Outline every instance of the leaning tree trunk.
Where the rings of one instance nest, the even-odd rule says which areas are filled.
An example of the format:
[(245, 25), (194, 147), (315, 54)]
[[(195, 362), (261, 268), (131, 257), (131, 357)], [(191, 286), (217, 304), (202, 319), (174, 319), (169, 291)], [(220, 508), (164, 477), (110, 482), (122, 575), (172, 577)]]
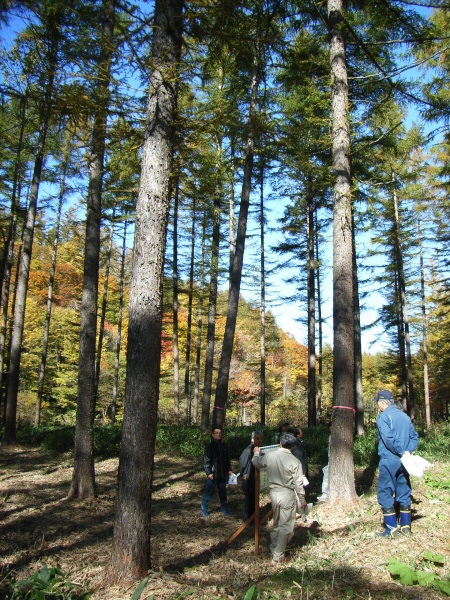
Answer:
[(34, 166), (27, 217), (23, 237), (23, 247), (16, 296), (16, 301), (11, 342), (9, 374), (6, 399), (5, 426), (2, 444), (7, 445), (16, 444), (16, 422), (21, 354), (25, 320), (26, 302), (31, 261), (39, 189), (43, 165), (47, 134), (51, 115), (54, 83), (58, 61), (58, 50), (60, 38), (59, 24), (58, 20), (61, 15), (56, 10), (53, 20), (48, 24), (49, 30), (49, 57), (47, 82), (43, 100), (37, 150)]
[(330, 55), (333, 101), (333, 123), (332, 127), (333, 145), (334, 194), (333, 249), (333, 328), (334, 332), (333, 379), (333, 417), (331, 433), (328, 503), (345, 502), (353, 502), (357, 499), (354, 478), (353, 445), (354, 423), (354, 334), (352, 244), (352, 211), (349, 114), (347, 72), (343, 34), (344, 21), (342, 0), (328, 0), (328, 12), (330, 35)]
[(136, 225), (130, 297), (126, 395), (116, 500), (111, 575), (112, 580), (143, 577), (151, 567), (151, 511), (153, 470), (158, 410), (163, 306), (163, 274), (170, 195), (170, 178), (173, 160), (179, 64), (181, 55), (183, 0), (156, 0), (152, 52), (152, 64), (140, 188), (136, 212)]
[(218, 374), (215, 404), (213, 414), (213, 427), (223, 427), (225, 419), (229, 377), (234, 340), (238, 309), (245, 245), (253, 168), (256, 129), (254, 121), (256, 114), (257, 101), (259, 82), (259, 61), (255, 61), (255, 72), (252, 84), (250, 114), (250, 131), (247, 145), (243, 181), (236, 239), (236, 247), (231, 274), (227, 316)]
[(100, 83), (96, 92), (96, 104), (98, 108), (94, 117), (92, 136), (89, 185), (87, 203), (83, 288), (81, 310), (81, 322), (78, 379), (78, 394), (74, 454), (74, 467), (68, 499), (81, 499), (94, 498), (96, 494), (94, 455), (94, 424), (96, 397), (96, 375), (95, 371), (98, 291), (100, 244), (100, 229), (104, 160), (106, 140), (107, 119), (110, 99), (110, 78), (113, 53), (113, 43), (115, 12), (115, 0), (104, 0), (103, 6), (104, 16), (100, 54), (98, 68), (98, 75)]

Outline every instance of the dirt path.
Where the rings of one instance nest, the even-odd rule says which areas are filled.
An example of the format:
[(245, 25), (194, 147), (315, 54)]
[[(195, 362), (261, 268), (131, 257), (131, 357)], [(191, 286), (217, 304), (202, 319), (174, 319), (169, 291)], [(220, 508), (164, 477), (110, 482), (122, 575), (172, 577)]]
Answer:
[[(437, 599), (446, 597), (435, 590), (416, 586), (406, 587), (391, 578), (387, 565), (391, 556), (409, 564), (415, 562), (442, 577), (450, 577), (449, 527), (450, 523), (450, 489), (440, 489), (439, 484), (427, 485), (424, 480), (414, 480), (413, 537), (389, 541), (377, 539), (375, 532), (380, 529), (380, 515), (375, 493), (376, 482), (372, 471), (357, 473), (358, 494), (362, 494), (359, 506), (347, 510), (317, 505), (306, 525), (298, 520), (293, 541), (290, 561), (278, 567), (271, 566), (267, 544), (268, 530), (265, 526), (261, 533), (261, 551), (256, 555), (253, 533), (244, 533), (225, 550), (224, 543), (240, 525), (243, 496), (239, 488), (230, 490), (229, 503), (233, 518), (222, 517), (216, 499), (211, 503), (212, 517), (206, 520), (200, 516), (200, 502), (204, 479), (200, 461), (159, 456), (156, 461), (153, 502), (153, 569), (141, 599), (173, 600), (185, 593), (189, 598), (203, 600), (242, 598), (253, 583), (257, 584), (260, 599), (293, 598), (392, 598)], [(98, 499), (91, 503), (70, 503), (65, 501), (72, 473), (72, 465), (70, 459), (48, 460), (36, 450), (17, 449), (13, 451), (0, 450), (0, 541), (1, 561), (0, 598), (5, 598), (5, 574), (13, 570), (21, 578), (45, 564), (60, 565), (71, 580), (94, 589), (93, 600), (129, 600), (135, 589), (106, 588), (104, 579), (109, 563), (117, 466), (116, 458), (97, 462)], [(314, 500), (320, 488), (320, 468), (312, 468), (310, 499)], [(428, 551), (445, 556), (445, 565), (423, 564), (423, 555)], [(437, 482), (448, 476), (448, 465), (439, 465), (432, 471)]]

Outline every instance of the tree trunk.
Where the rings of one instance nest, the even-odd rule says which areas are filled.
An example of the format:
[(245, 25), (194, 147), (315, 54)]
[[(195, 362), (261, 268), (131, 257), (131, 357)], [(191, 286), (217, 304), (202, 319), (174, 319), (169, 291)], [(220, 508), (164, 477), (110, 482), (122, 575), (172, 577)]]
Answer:
[(99, 392), (98, 394), (101, 370), (101, 364), (103, 345), (106, 314), (109, 286), (109, 279), (111, 267), (112, 254), (114, 241), (115, 213), (116, 208), (114, 205), (111, 220), (110, 238), (109, 247), (107, 253), (104, 285), (103, 290), (99, 327), (99, 332), (97, 346), (97, 351), (95, 367), (95, 397), (97, 402), (99, 395)]
[(318, 332), (318, 357), (317, 355), (318, 367), (317, 394), (317, 409), (320, 415), (322, 412), (322, 394), (323, 372), (323, 330), (322, 315), (321, 292), (320, 267), (319, 252), (319, 239), (317, 211), (315, 213), (315, 222), (316, 220), (315, 228), (316, 232), (315, 239), (315, 252), (317, 268), (316, 271), (317, 299)]
[(104, 0), (103, 5), (104, 20), (102, 28), (101, 47), (98, 68), (99, 87), (96, 91), (96, 104), (98, 108), (94, 117), (92, 136), (89, 185), (87, 203), (83, 288), (81, 310), (81, 318), (77, 409), (74, 454), (74, 467), (71, 486), (67, 499), (77, 498), (82, 499), (94, 498), (96, 494), (95, 477), (93, 428), (95, 415), (96, 393), (96, 376), (95, 371), (98, 291), (100, 244), (100, 229), (103, 179), (107, 121), (110, 98), (110, 77), (113, 52), (113, 43), (115, 12), (115, 0)]
[(140, 188), (136, 213), (136, 226), (130, 298), (126, 397), (116, 500), (113, 548), (111, 563), (111, 579), (118, 580), (125, 577), (138, 578), (145, 576), (151, 566), (151, 510), (153, 469), (158, 410), (163, 305), (163, 273), (170, 194), (170, 177), (172, 169), (179, 66), (182, 38), (182, 12), (183, 4), (181, 0), (156, 0), (152, 52), (152, 64)]
[(357, 499), (354, 478), (353, 445), (354, 419), (354, 323), (353, 300), (352, 237), (352, 209), (349, 118), (347, 72), (343, 34), (343, 11), (342, 0), (328, 0), (328, 11), (330, 35), (330, 54), (333, 102), (333, 167), (335, 179), (334, 189), (333, 254), (333, 319), (334, 347), (333, 394), (334, 402), (331, 434), (328, 503), (345, 502), (353, 502)]
[(195, 196), (193, 200), (192, 215), (191, 242), (190, 262), (189, 283), (188, 312), (187, 333), (185, 363), (185, 378), (184, 385), (185, 407), (184, 422), (187, 426), (191, 419), (190, 394), (190, 382), (191, 378), (190, 371), (192, 328), (193, 295), (194, 277), (195, 247), (196, 202)]
[(259, 61), (255, 61), (255, 73), (253, 77), (251, 98), (250, 117), (250, 131), (247, 146), (240, 206), (236, 239), (236, 250), (234, 256), (230, 284), (227, 316), (223, 343), (219, 367), (216, 394), (216, 399), (213, 414), (213, 427), (223, 427), (225, 419), (230, 369), (238, 310), (245, 245), (248, 215), (250, 200), (252, 175), (253, 171), (255, 137), (256, 133), (254, 120), (256, 111), (259, 82)]
[(56, 272), (58, 248), (61, 224), (62, 208), (66, 191), (66, 179), (68, 166), (69, 152), (69, 140), (66, 136), (66, 144), (64, 153), (62, 178), (58, 204), (56, 225), (55, 226), (55, 236), (53, 242), (53, 248), (51, 266), (47, 296), (46, 317), (45, 322), (43, 340), (43, 344), (39, 374), (37, 398), (35, 413), (35, 426), (39, 425), (41, 417), (41, 410), (43, 395), (48, 349), (49, 338), (53, 304), (53, 291)]
[(265, 344), (266, 328), (265, 324), (266, 310), (266, 301), (265, 254), (265, 223), (264, 200), (264, 164), (261, 156), (260, 189), (260, 234), (261, 256), (261, 330), (260, 337), (261, 359), (260, 358), (261, 365), (260, 369), (261, 389), (260, 395), (261, 399), (260, 414), (260, 419), (261, 425), (265, 425), (266, 415), (266, 361)]
[[(218, 286), (219, 253), (220, 247), (220, 232), (222, 201), (222, 183), (218, 175), (214, 197), (213, 214), (213, 230), (212, 235), (211, 258), (208, 311), (207, 332), (205, 363), (204, 386), (203, 392), (201, 426), (203, 431), (209, 429), (212, 389), (215, 341), (215, 326), (217, 306)], [(218, 157), (217, 166), (217, 172), (220, 173), (219, 163), (220, 157)], [(221, 155), (221, 147), (219, 143), (218, 151)]]
[(413, 379), (412, 362), (409, 328), (409, 322), (406, 292), (406, 286), (404, 270), (403, 252), (401, 243), (400, 224), (398, 206), (398, 200), (396, 191), (395, 189), (393, 197), (394, 203), (395, 225), (396, 236), (395, 237), (397, 264), (398, 283), (400, 307), (402, 318), (402, 329), (404, 336), (404, 354), (406, 362), (403, 369), (406, 374), (407, 400), (407, 411), (412, 420), (414, 420), (414, 409), (415, 399)]
[(418, 223), (418, 232), (420, 247), (420, 269), (421, 291), (422, 332), (423, 367), (424, 379), (423, 377), (424, 387), (424, 398), (426, 422), (427, 429), (431, 429), (431, 417), (430, 404), (429, 385), (428, 362), (428, 321), (426, 309), (425, 282), (423, 251), (423, 238), (421, 228), (421, 223), (420, 216), (419, 214)]
[(352, 210), (352, 237), (353, 259), (353, 290), (354, 312), (354, 318), (355, 338), (354, 342), (355, 364), (355, 405), (356, 433), (359, 435), (365, 435), (364, 412), (363, 375), (362, 362), (361, 329), (360, 315), (359, 292), (358, 276), (356, 254), (354, 215)]
[(113, 387), (112, 394), (111, 421), (114, 426), (116, 421), (118, 389), (119, 384), (120, 362), (120, 357), (122, 337), (123, 312), (124, 300), (125, 276), (126, 241), (127, 229), (127, 222), (125, 219), (123, 236), (121, 262), (120, 275), (119, 309), (118, 320), (118, 329), (115, 353), (115, 363)]
[(174, 371), (173, 391), (174, 395), (174, 422), (179, 424), (180, 414), (180, 370), (179, 347), (179, 342), (178, 338), (179, 328), (178, 318), (179, 314), (179, 302), (178, 298), (179, 292), (178, 253), (178, 214), (179, 186), (177, 181), (174, 198), (173, 234), (173, 349)]
[(313, 196), (308, 199), (307, 211), (308, 209), (308, 272), (307, 276), (308, 302), (308, 427), (315, 427), (317, 423), (316, 390), (316, 334), (315, 305), (316, 300), (315, 295), (315, 259), (314, 244), (316, 235), (315, 230), (314, 213), (315, 213)]
[(29, 204), (23, 238), (23, 245), (17, 290), (11, 343), (9, 375), (6, 399), (5, 426), (2, 444), (7, 445), (16, 444), (16, 422), (19, 382), (21, 352), (23, 337), (29, 275), (30, 269), (39, 189), (44, 159), (47, 132), (51, 115), (54, 84), (58, 60), (58, 50), (60, 38), (59, 24), (60, 13), (56, 10), (52, 19), (47, 25), (49, 34), (48, 43), (49, 48), (47, 81), (40, 118), (40, 127), (32, 180)]
[(203, 322), (203, 306), (205, 277), (205, 252), (206, 230), (206, 215), (205, 212), (203, 217), (202, 238), (201, 274), (201, 280), (199, 288), (200, 293), (199, 298), (197, 328), (196, 358), (195, 367), (194, 391), (193, 400), (193, 422), (194, 424), (198, 423), (198, 409), (200, 385), (201, 359)]

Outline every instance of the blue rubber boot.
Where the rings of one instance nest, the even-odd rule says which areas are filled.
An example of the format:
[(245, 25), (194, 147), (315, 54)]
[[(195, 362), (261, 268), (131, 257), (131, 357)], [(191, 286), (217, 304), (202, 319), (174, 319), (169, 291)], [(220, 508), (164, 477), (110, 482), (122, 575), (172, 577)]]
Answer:
[(408, 505), (400, 505), (400, 530), (402, 534), (407, 535), (411, 535), (411, 507)]
[(210, 517), (210, 513), (208, 511), (208, 502), (204, 501), (202, 501), (201, 509), (201, 513), (203, 517)]
[(398, 526), (397, 519), (394, 506), (393, 508), (385, 509), (383, 508), (384, 521), (386, 528), (383, 532), (376, 534), (382, 537), (386, 537), (391, 539), (396, 538), (400, 531), (400, 527)]
[(222, 502), (221, 505), (221, 511), (225, 517), (231, 517), (231, 515), (229, 511), (228, 512), (228, 507), (226, 502)]

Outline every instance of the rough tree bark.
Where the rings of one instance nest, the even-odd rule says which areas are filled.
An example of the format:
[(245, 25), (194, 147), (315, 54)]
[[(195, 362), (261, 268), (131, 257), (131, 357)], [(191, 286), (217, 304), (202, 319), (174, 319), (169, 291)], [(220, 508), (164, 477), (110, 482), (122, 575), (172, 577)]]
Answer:
[(152, 64), (140, 186), (136, 214), (136, 225), (130, 296), (126, 394), (116, 500), (114, 534), (110, 576), (112, 580), (127, 578), (139, 578), (145, 575), (151, 566), (151, 509), (154, 456), (158, 411), (163, 303), (163, 272), (170, 199), (170, 179), (173, 160), (179, 65), (182, 40), (182, 0), (157, 0), (155, 6)]
[(74, 467), (71, 486), (67, 499), (92, 499), (96, 496), (94, 454), (94, 437), (93, 432), (96, 398), (96, 376), (95, 371), (98, 291), (100, 244), (100, 230), (104, 161), (108, 110), (110, 99), (110, 77), (112, 60), (115, 11), (115, 0), (103, 0), (103, 17), (101, 46), (97, 74), (100, 82), (96, 90), (96, 112), (94, 116), (92, 135), (90, 163), (90, 175), (87, 203), (84, 266), (81, 318), (77, 409), (74, 454)]
[(352, 211), (349, 116), (347, 71), (343, 33), (343, 0), (328, 0), (328, 12), (330, 35), (330, 55), (333, 102), (333, 117), (332, 134), (333, 138), (334, 202), (333, 240), (333, 328), (334, 332), (333, 405), (333, 416), (331, 432), (328, 503), (345, 502), (353, 502), (357, 499), (354, 478), (353, 444), (354, 426), (354, 334), (352, 244)]

